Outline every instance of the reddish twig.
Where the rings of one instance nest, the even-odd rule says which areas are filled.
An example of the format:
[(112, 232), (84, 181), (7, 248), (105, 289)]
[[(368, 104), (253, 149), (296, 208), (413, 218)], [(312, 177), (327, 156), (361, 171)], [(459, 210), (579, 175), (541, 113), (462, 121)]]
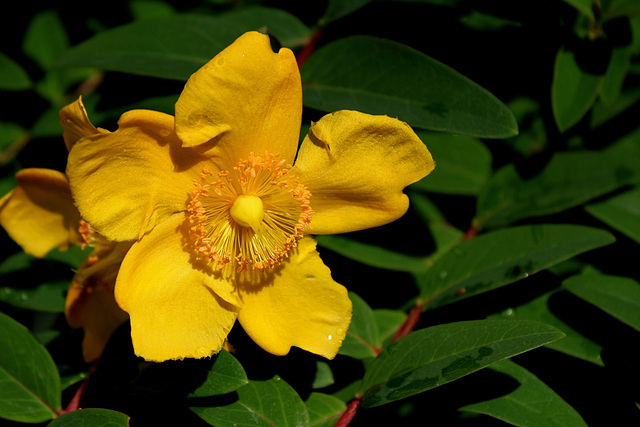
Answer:
[(299, 68), (301, 68), (304, 63), (308, 58), (315, 50), (315, 46), (322, 33), (322, 29), (318, 28), (310, 38), (306, 45), (298, 52), (296, 60)]
[(80, 409), (80, 404), (85, 393), (91, 373), (95, 371), (96, 367), (96, 364), (94, 364), (90, 367), (89, 372), (76, 392), (65, 409), (60, 412), (61, 415), (70, 412)]
[(344, 427), (348, 426), (352, 419), (354, 418), (361, 403), (361, 397), (356, 396), (349, 404), (346, 409), (342, 415), (334, 425), (334, 427)]
[(422, 312), (424, 309), (425, 303), (421, 302), (417, 302), (415, 306), (409, 311), (407, 319), (404, 322), (400, 327), (390, 343), (392, 343), (405, 336), (412, 332), (419, 320)]

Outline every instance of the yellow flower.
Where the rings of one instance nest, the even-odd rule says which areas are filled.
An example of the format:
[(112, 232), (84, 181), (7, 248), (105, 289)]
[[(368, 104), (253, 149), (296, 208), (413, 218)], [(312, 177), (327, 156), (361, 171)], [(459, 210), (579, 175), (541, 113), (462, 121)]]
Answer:
[(75, 245), (89, 245), (94, 248), (87, 259), (74, 275), (66, 300), (65, 313), (70, 326), (84, 329), (83, 354), (85, 361), (92, 362), (99, 358), (110, 336), (129, 316), (116, 305), (113, 290), (117, 272), (124, 255), (123, 251), (131, 244), (109, 242), (100, 236), (92, 232), (88, 224), (81, 220), (80, 215), (73, 202), (67, 178), (63, 173), (54, 170), (33, 168), (19, 171), (16, 175), (18, 186), (0, 200), (0, 224), (25, 252), (37, 257), (43, 257), (54, 248), (66, 250)]
[[(175, 117), (150, 110), (130, 110), (120, 118), (116, 132), (96, 134), (80, 139), (70, 151), (67, 170), (74, 198), (83, 217), (112, 242), (135, 240), (120, 269), (115, 288), (116, 301), (130, 316), (134, 349), (137, 355), (151, 361), (206, 357), (219, 351), (236, 318), (250, 337), (266, 351), (283, 356), (293, 345), (331, 359), (336, 355), (350, 323), (351, 305), (345, 288), (334, 281), (318, 255), (315, 240), (308, 235), (346, 232), (382, 225), (403, 216), (409, 205), (402, 189), (426, 175), (435, 167), (430, 153), (407, 124), (385, 116), (373, 116), (345, 110), (324, 117), (313, 125), (298, 151), (302, 106), (302, 90), (299, 72), (292, 52), (285, 48), (274, 54), (267, 36), (252, 31), (245, 34), (190, 77), (175, 107)], [(90, 127), (80, 100), (66, 108), (69, 124)]]

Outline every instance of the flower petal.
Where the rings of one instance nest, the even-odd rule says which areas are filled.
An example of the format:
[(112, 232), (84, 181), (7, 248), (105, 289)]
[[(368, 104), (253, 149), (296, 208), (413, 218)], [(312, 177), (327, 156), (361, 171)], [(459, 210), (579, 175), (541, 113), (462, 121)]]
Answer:
[(115, 290), (116, 299), (121, 308), (130, 313), (133, 345), (136, 354), (150, 361), (161, 361), (175, 359), (208, 357), (220, 350), (237, 316), (236, 309), (221, 297), (232, 299), (232, 285), (211, 274), (207, 266), (193, 261), (190, 253), (183, 248), (187, 225), (183, 215), (175, 215), (158, 225), (147, 235), (133, 245), (127, 254), (118, 274)]
[(78, 230), (80, 223), (80, 216), (73, 202), (67, 178), (63, 173), (54, 170), (33, 168), (19, 171), (16, 175), (18, 185), (14, 190), (3, 197), (0, 201), (0, 225), (5, 228), (10, 237), (22, 247), (24, 251), (37, 257), (44, 257), (51, 249), (58, 248), (65, 251), (72, 245), (81, 243), (81, 238)]
[(299, 151), (298, 158), (292, 171), (312, 193), (310, 201), (313, 212), (310, 232), (314, 234), (328, 234), (348, 232), (382, 225), (400, 218), (408, 208), (408, 197), (401, 192), (404, 188), (428, 175), (435, 167), (433, 158), (424, 144), (407, 124), (386, 116), (375, 116), (353, 111), (340, 111), (325, 116), (312, 126)]
[(173, 117), (162, 113), (143, 110), (134, 110), (124, 114), (119, 121), (119, 129), (112, 133), (89, 136), (78, 141), (70, 152), (67, 167), (72, 193), (83, 218), (104, 237), (112, 241), (136, 240), (149, 231), (158, 222), (177, 212), (185, 210), (189, 192), (193, 187), (193, 179), (198, 177), (204, 167), (197, 163), (206, 159), (190, 149), (183, 148), (175, 134)]
[(101, 133), (108, 133), (108, 131), (94, 127), (89, 119), (81, 97), (79, 99), (63, 108), (59, 111), (59, 118), (63, 128), (63, 139), (68, 150), (70, 150), (77, 141), (82, 138), (88, 136)]
[(298, 248), (292, 251), (289, 258), (273, 273), (271, 281), (253, 289), (250, 285), (243, 287), (243, 305), (239, 314), (239, 320), (245, 330), (252, 339), (264, 349), (272, 354), (283, 355), (288, 353), (292, 345), (330, 359), (334, 358), (345, 336), (351, 319), (352, 305), (345, 288), (331, 279), (329, 268), (324, 265), (317, 252), (315, 240), (306, 236), (298, 242)]
[(281, 158), (293, 163), (299, 137), (302, 108), (302, 92), (300, 75), (293, 52), (285, 48), (274, 54), (268, 36), (255, 32), (249, 32), (240, 37), (190, 77), (176, 105), (176, 131), (185, 146), (196, 146), (215, 139), (217, 148), (223, 149), (234, 165), (240, 157), (246, 159), (250, 151), (261, 156), (266, 151), (281, 154)]

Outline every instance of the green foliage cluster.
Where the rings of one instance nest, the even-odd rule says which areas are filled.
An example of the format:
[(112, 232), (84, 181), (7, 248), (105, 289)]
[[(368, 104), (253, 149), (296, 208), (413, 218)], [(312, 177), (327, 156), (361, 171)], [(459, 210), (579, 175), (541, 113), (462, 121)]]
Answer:
[[(0, 59), (0, 196), (15, 187), (14, 172), (27, 166), (64, 170), (66, 158), (56, 111), (82, 94), (93, 123), (112, 130), (120, 113), (138, 106), (172, 113), (175, 100), (188, 76), (245, 31), (257, 29), (271, 35), (274, 45), (292, 48), (301, 62), (306, 124), (333, 110), (350, 109), (396, 117), (412, 125), (430, 149), (437, 163), (436, 171), (407, 190), (412, 202), (410, 213), (397, 222), (375, 230), (318, 238), (320, 251), (335, 280), (347, 287), (354, 305), (353, 322), (339, 355), (332, 362), (298, 350), (284, 357), (270, 356), (250, 341), (238, 325), (229, 336), (236, 353), (223, 352), (212, 359), (148, 364), (134, 357), (126, 324), (114, 334), (98, 366), (88, 367), (81, 358), (81, 332), (65, 325), (63, 300), (71, 276), (86, 254), (78, 248), (67, 252), (54, 251), (41, 261), (26, 255), (3, 232), (0, 277), (0, 415), (8, 424), (43, 423), (53, 426), (232, 425), (332, 426), (347, 412), (355, 414), (350, 425), (414, 425), (621, 426), (640, 425), (640, 364), (637, 351), (640, 337), (640, 286), (636, 262), (640, 249), (640, 0), (486, 0), (327, 1), (305, 2), (208, 0), (194, 1), (138, 0), (105, 4), (62, 2), (50, 9), (19, 4), (5, 24)], [(82, 395), (81, 410), (64, 412), (75, 395)]]

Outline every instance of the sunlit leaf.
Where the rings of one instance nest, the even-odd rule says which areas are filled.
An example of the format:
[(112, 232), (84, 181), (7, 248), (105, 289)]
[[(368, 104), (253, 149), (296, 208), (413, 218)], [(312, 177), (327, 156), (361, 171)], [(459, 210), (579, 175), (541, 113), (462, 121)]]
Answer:
[(367, 367), (360, 392), (363, 397), (363, 407), (372, 407), (395, 401), (442, 385), (472, 373), (497, 362), (562, 338), (564, 334), (553, 327), (542, 323), (524, 320), (482, 320), (452, 323), (435, 326), (414, 332), (396, 342), (386, 349)]
[(283, 380), (276, 376), (269, 380), (263, 381), (251, 381), (237, 391), (238, 400), (225, 406), (201, 407), (193, 407), (190, 409), (207, 422), (218, 427), (253, 426), (309, 426), (310, 422), (308, 410), (296, 391)]
[(425, 274), (419, 283), (420, 299), (429, 308), (443, 305), (514, 282), (578, 254), (612, 243), (615, 239), (610, 233), (599, 229), (576, 225), (537, 224), (504, 229), (481, 235), (463, 242), (439, 258)]
[(309, 412), (310, 420), (310, 425), (313, 427), (332, 427), (340, 416), (346, 409), (346, 404), (339, 399), (333, 396), (321, 393), (313, 392), (309, 396), (305, 402)]
[(517, 389), (505, 395), (493, 399), (464, 406), (459, 410), (485, 414), (516, 426), (529, 427), (586, 427), (587, 425), (581, 416), (567, 403), (561, 397), (529, 371), (517, 364), (509, 360), (505, 360), (488, 367), (493, 371), (510, 376), (518, 381), (519, 385)]
[(563, 286), (572, 293), (601, 309), (615, 318), (635, 329), (640, 332), (640, 284), (631, 278), (608, 275), (586, 273), (581, 275), (573, 276), (563, 282)]
[(473, 223), (479, 228), (485, 228), (501, 226), (513, 223), (523, 218), (539, 216), (560, 212), (612, 191), (635, 180), (637, 172), (627, 164), (625, 158), (621, 159), (606, 151), (583, 151), (556, 153), (549, 163), (538, 175), (526, 180), (520, 177), (513, 164), (506, 165), (494, 175), (480, 193), (478, 198), (476, 218)]
[(47, 425), (50, 427), (82, 427), (86, 426), (97, 427), (125, 427), (129, 426), (129, 419), (130, 417), (120, 412), (106, 409), (90, 408), (86, 408), (67, 413), (57, 418)]
[(108, 70), (186, 81), (190, 75), (207, 62), (244, 32), (243, 28), (229, 22), (205, 15), (178, 15), (137, 21), (102, 32), (69, 50), (54, 65), (58, 67), (93, 67)]
[(640, 187), (636, 189), (620, 194), (604, 201), (586, 206), (587, 212), (639, 243), (640, 243)]
[(560, 131), (564, 132), (577, 123), (593, 105), (603, 80), (603, 76), (585, 71), (578, 64), (573, 51), (561, 48), (556, 57), (552, 88), (552, 107), (555, 120)]
[(376, 323), (373, 312), (367, 303), (355, 293), (350, 292), (349, 297), (353, 304), (353, 316), (347, 334), (339, 351), (340, 354), (346, 355), (360, 359), (364, 359), (376, 356), (382, 347), (382, 343)]
[(61, 407), (61, 391), (60, 378), (55, 364), (47, 351), (31, 334), (28, 329), (3, 313), (0, 313), (0, 376), (0, 417), (15, 421), (35, 423), (46, 421), (55, 417)]
[(417, 133), (427, 146), (437, 162), (437, 168), (425, 178), (412, 185), (412, 188), (439, 193), (469, 195), (476, 195), (486, 182), (491, 174), (491, 166), (492, 157), (490, 152), (484, 144), (477, 139), (472, 137), (442, 133), (431, 133), (422, 131)]
[(517, 124), (510, 110), (488, 91), (445, 65), (405, 45), (393, 41), (365, 36), (354, 36), (341, 39), (323, 47), (309, 57), (302, 67), (303, 99), (306, 106), (325, 111), (351, 109), (373, 114), (384, 114), (395, 117), (416, 127), (488, 138), (504, 138), (516, 135), (518, 130)]

